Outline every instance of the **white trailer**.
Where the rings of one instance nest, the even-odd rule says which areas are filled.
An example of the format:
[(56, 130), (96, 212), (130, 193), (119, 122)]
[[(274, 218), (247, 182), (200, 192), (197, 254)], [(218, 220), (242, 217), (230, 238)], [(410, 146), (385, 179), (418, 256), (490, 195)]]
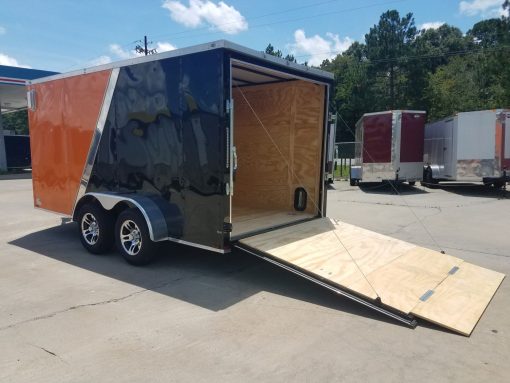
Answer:
[(499, 109), (458, 113), (454, 116), (425, 125), (424, 166), (424, 173), (423, 178), (425, 184), (436, 184), (441, 181), (449, 181), (480, 182), (497, 187), (501, 187), (510, 180), (508, 172), (510, 168), (510, 127), (510, 110)]

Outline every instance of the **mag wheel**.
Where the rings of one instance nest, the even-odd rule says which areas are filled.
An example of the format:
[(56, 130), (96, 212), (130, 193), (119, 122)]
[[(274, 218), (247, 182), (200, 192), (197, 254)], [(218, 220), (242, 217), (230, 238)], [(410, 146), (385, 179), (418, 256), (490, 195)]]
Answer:
[(131, 264), (136, 265), (144, 265), (150, 263), (157, 253), (158, 244), (150, 239), (150, 235), (146, 221), (144, 217), (136, 207), (122, 211), (119, 215), (115, 227), (115, 235), (116, 247), (126, 261)]
[(81, 207), (78, 215), (78, 219), (80, 238), (82, 245), (90, 252), (94, 254), (101, 254), (109, 251), (112, 247), (114, 240), (113, 233), (114, 225), (114, 221), (112, 216), (100, 206), (93, 204), (86, 204)]

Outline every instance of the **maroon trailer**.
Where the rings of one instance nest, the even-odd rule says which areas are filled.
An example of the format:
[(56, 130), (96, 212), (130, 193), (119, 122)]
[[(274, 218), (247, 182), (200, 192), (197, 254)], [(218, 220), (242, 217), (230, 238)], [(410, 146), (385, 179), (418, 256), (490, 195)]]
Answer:
[(356, 140), (355, 161), (351, 168), (350, 178), (351, 186), (361, 181), (372, 182), (389, 181), (406, 182), (413, 186), (416, 181), (422, 179), (423, 169), (424, 129), (426, 118), (426, 111), (396, 110), (364, 114), (356, 125)]

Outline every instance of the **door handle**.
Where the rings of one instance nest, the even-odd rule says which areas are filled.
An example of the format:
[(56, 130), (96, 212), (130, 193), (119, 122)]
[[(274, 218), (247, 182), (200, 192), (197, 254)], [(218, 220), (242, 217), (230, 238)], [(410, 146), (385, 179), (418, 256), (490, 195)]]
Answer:
[(232, 147), (233, 161), (233, 175), (235, 181), (235, 177), (238, 166), (238, 162), (237, 151), (235, 146)]

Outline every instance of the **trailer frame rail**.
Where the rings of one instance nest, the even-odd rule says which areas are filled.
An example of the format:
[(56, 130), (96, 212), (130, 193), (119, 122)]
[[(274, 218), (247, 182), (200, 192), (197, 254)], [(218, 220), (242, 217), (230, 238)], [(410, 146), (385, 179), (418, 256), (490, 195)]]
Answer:
[(238, 242), (233, 245), (233, 247), (270, 263), (293, 273), (342, 296), (363, 305), (397, 321), (404, 324), (409, 327), (414, 329), (417, 325), (417, 321), (414, 316), (403, 313), (390, 307), (386, 306), (379, 301), (372, 302), (359, 296), (354, 293), (343, 288), (329, 281), (314, 275), (304, 270), (251, 247)]

